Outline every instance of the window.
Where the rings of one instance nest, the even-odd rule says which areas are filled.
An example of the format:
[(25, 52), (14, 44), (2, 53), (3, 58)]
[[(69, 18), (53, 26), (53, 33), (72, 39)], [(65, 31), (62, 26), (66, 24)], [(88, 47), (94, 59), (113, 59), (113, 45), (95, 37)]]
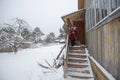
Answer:
[(102, 10), (103, 14), (102, 17), (103, 15), (103, 19), (106, 15), (107, 17), (107, 6), (106, 1), (108, 4), (107, 0), (103, 0), (103, 1), (102, 5), (103, 3), (102, 7), (103, 6)]
[(88, 13), (88, 9), (86, 9), (86, 13), (85, 17), (86, 21), (86, 31), (90, 29), (88, 28), (89, 26), (89, 22)]
[[(94, 14), (95, 10), (94, 7), (96, 6), (93, 4), (91, 7), (91, 16), (92, 24), (92, 28), (95, 24), (95, 12)], [(94, 3), (94, 1), (95, 0), (92, 0), (92, 3)]]
[(97, 0), (95, 0), (96, 13), (96, 23), (100, 21), (100, 14), (99, 5), (99, 1)]
[(117, 7), (120, 7), (120, 0), (117, 0)]
[(93, 5), (90, 5), (90, 28), (92, 28), (92, 17), (93, 19), (92, 14), (92, 7), (91, 6)]
[(88, 30), (95, 26), (96, 26), (97, 23), (108, 15), (113, 11), (119, 7), (120, 7), (120, 0), (89, 0), (89, 4), (87, 5), (86, 14), (86, 24), (87, 28), (86, 29)]
[(116, 9), (117, 7), (117, 0), (111, 0), (111, 7), (112, 11)]
[(88, 16), (89, 21), (88, 25), (89, 23), (88, 29), (92, 28), (91, 27), (91, 24), (90, 19), (91, 21), (90, 17), (91, 19), (90, 14), (90, 9), (89, 7)]

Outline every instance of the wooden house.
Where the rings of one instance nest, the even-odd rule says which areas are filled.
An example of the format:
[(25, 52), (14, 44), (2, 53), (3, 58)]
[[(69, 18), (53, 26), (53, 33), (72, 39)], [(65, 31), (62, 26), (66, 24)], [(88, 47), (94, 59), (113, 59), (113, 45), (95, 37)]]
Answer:
[[(65, 24), (69, 27), (72, 25), (77, 27), (78, 38), (77, 38), (80, 43), (86, 45), (87, 48), (91, 57), (89, 57), (94, 75), (95, 80), (113, 80), (112, 78), (110, 79), (109, 76), (106, 75), (103, 70), (100, 69), (94, 61), (93, 59), (95, 59), (108, 73), (112, 74), (112, 75), (116, 80), (120, 80), (120, 0), (78, 0), (78, 11), (62, 16), (62, 18)], [(69, 43), (69, 38), (70, 37), (66, 36), (66, 45), (67, 43), (66, 50), (67, 48), (66, 53), (64, 59), (64, 74), (66, 74), (67, 58), (66, 56), (69, 48), (68, 49)], [(68, 33), (67, 33), (68, 35), (70, 34)]]

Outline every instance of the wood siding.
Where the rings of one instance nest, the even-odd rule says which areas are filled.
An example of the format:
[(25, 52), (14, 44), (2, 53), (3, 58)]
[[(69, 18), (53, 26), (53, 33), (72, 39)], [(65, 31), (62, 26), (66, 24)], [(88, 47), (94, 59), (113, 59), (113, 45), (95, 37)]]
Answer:
[(78, 9), (82, 9), (82, 8), (86, 9), (87, 5), (89, 4), (89, 0), (78, 0)]
[(84, 8), (84, 0), (78, 0), (78, 9), (80, 9)]
[(120, 17), (116, 19), (115, 19), (112, 21), (102, 26), (95, 30), (95, 29), (90, 31), (86, 33), (86, 42), (90, 53), (102, 66), (116, 78), (116, 80), (120, 80), (120, 67), (119, 69), (120, 63)]

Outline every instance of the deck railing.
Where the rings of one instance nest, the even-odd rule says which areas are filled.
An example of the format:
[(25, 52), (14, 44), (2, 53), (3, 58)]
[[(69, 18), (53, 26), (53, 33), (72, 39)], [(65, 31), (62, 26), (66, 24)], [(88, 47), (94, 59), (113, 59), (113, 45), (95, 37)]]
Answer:
[(65, 48), (64, 59), (67, 59), (67, 55), (68, 51), (69, 47), (68, 49), (69, 41), (69, 35), (67, 35), (66, 43), (64, 44), (66, 44)]
[(66, 78), (67, 66), (67, 56), (69, 49), (69, 35), (67, 35), (66, 42), (65, 50), (64, 57), (64, 78)]
[(63, 57), (63, 64), (64, 74), (64, 78), (66, 78), (67, 66), (67, 56), (69, 49), (69, 45), (68, 47), (69, 43), (69, 35), (67, 35), (65, 44), (58, 55), (56, 59), (57, 60), (61, 58), (62, 55)]

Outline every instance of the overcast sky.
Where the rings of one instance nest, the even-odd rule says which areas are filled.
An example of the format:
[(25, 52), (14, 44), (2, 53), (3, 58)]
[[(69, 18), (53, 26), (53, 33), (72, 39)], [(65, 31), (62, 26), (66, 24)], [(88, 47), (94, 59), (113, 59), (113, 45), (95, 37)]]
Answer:
[(39, 28), (46, 34), (48, 34), (50, 32), (55, 32), (58, 36), (59, 29), (63, 24), (63, 22), (61, 18), (61, 16), (63, 16), (77, 10), (77, 0), (0, 0), (0, 24), (4, 24), (3, 23), (17, 17), (23, 19), (29, 23), (33, 28), (37, 27), (41, 27)]

